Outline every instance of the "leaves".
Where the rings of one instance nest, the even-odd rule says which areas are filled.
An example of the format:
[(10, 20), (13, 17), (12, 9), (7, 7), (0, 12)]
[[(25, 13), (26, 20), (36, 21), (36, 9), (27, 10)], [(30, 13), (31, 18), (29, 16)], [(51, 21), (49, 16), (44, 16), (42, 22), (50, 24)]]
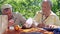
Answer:
[[(1, 6), (1, 5), (5, 4), (8, 3), (6, 4), (11, 4), (13, 8), (13, 12), (19, 12), (20, 13), (26, 18), (32, 17), (33, 18), (35, 16), (36, 12), (41, 10), (41, 8), (40, 4), (42, 0), (0, 0), (0, 8)], [(60, 14), (57, 13), (59, 13), (58, 2), (60, 0), (52, 0), (53, 4), (52, 11), (55, 12), (59, 17)]]

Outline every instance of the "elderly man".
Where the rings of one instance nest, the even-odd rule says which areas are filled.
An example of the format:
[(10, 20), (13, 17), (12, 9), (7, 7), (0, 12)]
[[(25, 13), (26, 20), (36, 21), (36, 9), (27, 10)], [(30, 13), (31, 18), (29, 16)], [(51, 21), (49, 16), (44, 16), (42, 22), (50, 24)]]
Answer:
[[(42, 3), (42, 10), (36, 13), (35, 18), (34, 16), (33, 23), (29, 25), (32, 25), (25, 28), (32, 27), (32, 26), (35, 27), (42, 27), (42, 28), (46, 27), (53, 28), (57, 26), (60, 26), (59, 19), (57, 15), (51, 11), (52, 4), (50, 0), (43, 0)], [(24, 24), (27, 26), (28, 23)]]
[(53, 27), (53, 26), (50, 25), (53, 25), (60, 26), (59, 21), (59, 19), (57, 15), (51, 11), (52, 4), (50, 0), (46, 0), (42, 2), (42, 10), (38, 12), (37, 13), (34, 19), (35, 21), (39, 23), (38, 26), (39, 27), (44, 27), (48, 25), (49, 25), (50, 28), (50, 26)]
[(9, 27), (15, 25), (17, 25), (24, 24), (26, 20), (22, 15), (18, 13), (12, 12), (12, 6), (9, 4), (5, 4), (1, 6), (1, 9), (2, 15), (7, 15), (8, 16), (8, 20), (9, 24), (8, 25)]

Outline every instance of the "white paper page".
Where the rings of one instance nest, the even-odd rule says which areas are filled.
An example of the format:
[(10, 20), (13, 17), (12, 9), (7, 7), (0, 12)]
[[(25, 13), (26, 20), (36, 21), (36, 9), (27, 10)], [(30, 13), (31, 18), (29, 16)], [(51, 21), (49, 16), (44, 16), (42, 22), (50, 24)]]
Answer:
[(32, 23), (33, 23), (33, 19), (31, 18), (29, 18), (26, 22), (27, 26), (26, 24), (26, 27), (31, 27)]
[(0, 25), (1, 23), (0, 27), (1, 29), (0, 30), (0, 34), (1, 34), (7, 29), (8, 25), (8, 19), (7, 15), (0, 15), (0, 21), (1, 19)]

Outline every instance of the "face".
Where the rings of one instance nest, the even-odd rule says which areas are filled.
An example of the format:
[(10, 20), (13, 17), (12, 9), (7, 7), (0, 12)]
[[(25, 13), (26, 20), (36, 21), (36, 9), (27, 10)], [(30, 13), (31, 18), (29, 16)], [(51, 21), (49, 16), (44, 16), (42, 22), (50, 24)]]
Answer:
[(42, 6), (42, 10), (44, 15), (49, 15), (50, 11), (50, 7), (51, 8), (49, 3), (47, 2), (43, 2)]
[(8, 19), (10, 19), (12, 15), (12, 12), (10, 8), (7, 8), (3, 10), (2, 13), (4, 15), (8, 15)]

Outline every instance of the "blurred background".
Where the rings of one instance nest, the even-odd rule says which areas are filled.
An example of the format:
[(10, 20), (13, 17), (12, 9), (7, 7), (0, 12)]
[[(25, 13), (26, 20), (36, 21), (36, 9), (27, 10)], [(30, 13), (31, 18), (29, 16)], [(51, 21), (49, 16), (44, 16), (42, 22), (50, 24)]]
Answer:
[[(6, 4), (11, 4), (13, 7), (13, 12), (19, 12), (20, 13), (27, 19), (30, 17), (34, 18), (33, 17), (35, 16), (36, 12), (41, 10), (41, 1), (43, 0), (0, 0), (0, 6), (1, 8), (1, 5)], [(51, 0), (53, 4), (52, 10), (56, 15), (57, 13), (57, 17), (58, 15), (60, 19), (60, 0)], [(0, 13), (1, 13), (1, 9), (0, 8)]]

